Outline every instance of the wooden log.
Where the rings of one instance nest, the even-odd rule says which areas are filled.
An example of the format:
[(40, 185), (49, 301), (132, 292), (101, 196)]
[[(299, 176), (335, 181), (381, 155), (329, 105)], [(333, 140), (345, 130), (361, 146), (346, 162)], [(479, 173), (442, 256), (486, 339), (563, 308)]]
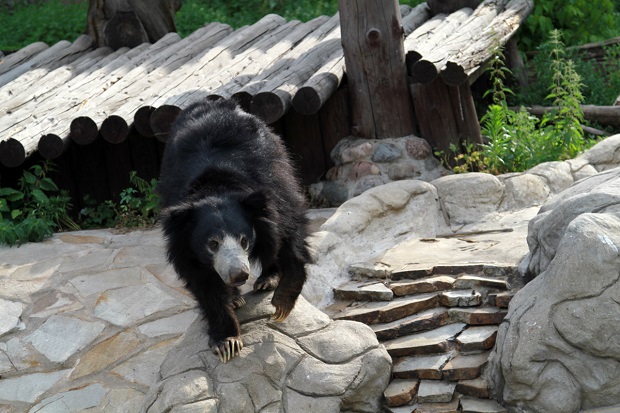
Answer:
[(154, 133), (151, 127), (150, 118), (152, 114), (156, 108), (152, 106), (143, 106), (137, 110), (134, 119), (134, 126), (139, 134), (145, 137), (153, 137)]
[[(143, 91), (153, 88), (157, 88), (163, 77), (171, 73), (202, 52), (209, 49), (232, 32), (232, 27), (219, 23), (212, 23), (203, 27), (181, 40), (176, 33), (165, 36), (170, 36), (170, 41), (166, 47), (162, 47), (158, 52), (153, 54), (142, 63), (134, 68), (113, 85), (83, 108), (83, 112), (111, 114), (121, 117), (129, 124), (133, 119), (136, 109), (144, 105)], [(94, 116), (97, 123), (104, 120), (94, 115), (90, 116)]]
[(296, 170), (300, 171), (300, 177), (303, 185), (308, 185), (317, 182), (327, 169), (324, 157), (321, 135), (321, 129), (318, 115), (313, 115), (307, 116), (298, 114), (294, 111), (289, 111), (283, 119), (285, 134), (285, 142), (293, 154), (293, 161), (296, 167)]
[(0, 76), (0, 87), (14, 80), (33, 69), (39, 67), (45, 67), (50, 71), (74, 60), (85, 51), (92, 47), (92, 39), (86, 35), (82, 35), (72, 43), (65, 41), (60, 41), (53, 46), (36, 55), (35, 57), (1, 75)]
[(334, 164), (331, 158), (331, 151), (340, 140), (350, 135), (351, 125), (351, 119), (349, 94), (348, 87), (345, 85), (337, 90), (325, 103), (318, 112), (320, 121), (323, 151), (325, 162), (325, 172)]
[(0, 116), (0, 139), (4, 136), (13, 136), (23, 144), (28, 155), (35, 150), (40, 137), (49, 133), (53, 133), (64, 139), (69, 137), (69, 130), (61, 132), (48, 130), (58, 124), (62, 118), (66, 117), (65, 113), (73, 111), (98, 92), (99, 88), (104, 88), (126, 69), (134, 57), (147, 48), (147, 44), (128, 51), (120, 50), (105, 57), (96, 65), (90, 69), (80, 74), (61, 86), (38, 97), (35, 101), (31, 101), (23, 105), (17, 110), (8, 115)]
[(406, 61), (408, 66), (411, 65), (421, 58), (421, 55), (415, 52), (416, 45), (425, 43), (432, 35), (438, 26), (442, 24), (447, 17), (447, 14), (439, 14), (424, 22), (424, 23), (420, 26), (411, 32), (411, 34), (406, 37), (404, 41), (404, 49), (406, 53)]
[(470, 8), (474, 9), (479, 6), (481, 0), (427, 0), (428, 5), (433, 15), (441, 13), (449, 14), (463, 8)]
[(49, 70), (49, 68), (37, 68), (30, 71), (0, 88), (0, 99), (3, 103), (0, 107), (0, 116), (7, 113), (13, 112), (29, 102), (40, 102), (40, 97), (54, 90), (69, 81), (76, 76), (88, 70), (96, 64), (102, 58), (108, 55), (113, 51), (109, 48), (100, 48), (86, 52), (80, 57), (74, 61), (53, 70)]
[(323, 38), (329, 30), (334, 28), (334, 20), (322, 15), (308, 22), (299, 24), (286, 34), (264, 50), (264, 53), (258, 54), (252, 52), (248, 62), (244, 62), (244, 57), (240, 56), (230, 67), (237, 76), (228, 76), (214, 92), (209, 94), (224, 97), (231, 97), (240, 101), (247, 100), (247, 97), (254, 97), (269, 80), (284, 70), (301, 55), (299, 50), (308, 50), (308, 44), (316, 44), (318, 37)]
[[(580, 105), (585, 119), (608, 126), (620, 126), (620, 106), (606, 106), (584, 105)], [(531, 114), (537, 116), (541, 116), (546, 113), (559, 109), (557, 106), (542, 106), (534, 105), (534, 106), (524, 108)], [(508, 107), (512, 110), (518, 111), (520, 108), (512, 107)]]
[(75, 142), (81, 145), (85, 145), (93, 142), (96, 138), (98, 133), (98, 129), (96, 124), (93, 120), (88, 117), (83, 116), (75, 118), (71, 121), (69, 137)]
[(116, 144), (120, 143), (126, 139), (129, 133), (129, 127), (126, 121), (122, 117), (115, 115), (111, 115), (104, 120), (101, 126), (100, 133), (104, 140), (111, 143)]
[(294, 62), (286, 69), (278, 73), (264, 84), (251, 101), (251, 112), (258, 115), (268, 123), (272, 123), (281, 118), (291, 107), (293, 97), (303, 84), (307, 80), (321, 67), (327, 57), (331, 56), (335, 51), (342, 50), (338, 23), (340, 18), (336, 15), (314, 32), (312, 36), (300, 43), (288, 57)]
[(43, 158), (48, 160), (55, 159), (61, 156), (64, 152), (66, 148), (66, 143), (61, 138), (56, 135), (50, 134), (42, 136), (37, 145), (37, 149), (39, 153)]
[(426, 140), (435, 148), (447, 154), (450, 149), (450, 145), (453, 144), (460, 148), (461, 142), (482, 143), (480, 129), (469, 84), (456, 87), (446, 85), (438, 77), (432, 82), (423, 84), (417, 83), (412, 84), (412, 95), (421, 135)]
[(167, 140), (170, 129), (171, 126), (181, 110), (179, 107), (171, 105), (162, 105), (153, 112), (150, 118), (151, 128), (153, 131), (154, 137), (163, 142)]
[(482, 65), (492, 56), (494, 47), (498, 45), (503, 46), (518, 29), (520, 25), (527, 17), (533, 8), (533, 0), (511, 0), (506, 6), (505, 10), (496, 16), (488, 26), (484, 28), (476, 38), (474, 42), (448, 61), (441, 73), (442, 78), (446, 84), (456, 86), (465, 83), (470, 75), (476, 71), (478, 67)]
[(599, 129), (584, 125), (581, 125), (583, 132), (596, 136), (602, 136), (606, 137), (611, 135), (607, 132)]
[[(320, 69), (316, 71), (297, 92), (294, 97), (292, 102), (294, 109), (300, 113), (308, 115), (316, 113), (324, 105), (327, 100), (337, 89), (341, 82), (345, 72), (344, 52), (340, 48), (330, 56)], [(425, 2), (415, 7), (407, 14), (403, 14), (403, 27), (406, 37), (427, 21), (430, 17), (430, 11)]]
[(620, 94), (616, 99), (614, 103), (614, 106), (620, 106)]
[(414, 124), (412, 103), (407, 89), (407, 76), (404, 64), (405, 58), (403, 47), (403, 33), (400, 15), (398, 11), (398, 0), (385, 0), (380, 2), (373, 0), (338, 0), (339, 7), (343, 46), (347, 71), (347, 78), (350, 86), (353, 124), (352, 133), (356, 136), (371, 138), (389, 138), (406, 136), (412, 133)]
[(3, 56), (0, 62), (0, 75), (4, 74), (15, 67), (25, 63), (31, 59), (35, 56), (49, 47), (46, 43), (40, 42), (35, 42), (7, 56)]
[(407, 62), (408, 72), (414, 82), (421, 83), (426, 83), (432, 81), (438, 74), (441, 67), (437, 67), (433, 58), (426, 57), (438, 48), (442, 48), (447, 39), (454, 33), (460, 30), (463, 25), (469, 22), (468, 18), (472, 15), (473, 10), (469, 8), (465, 8), (448, 15), (443, 21), (433, 32), (431, 36), (427, 38), (425, 42), (415, 44), (413, 50), (406, 53), (420, 57), (416, 60), (410, 58)]
[(16, 167), (20, 165), (24, 162), (26, 158), (26, 154), (25, 150), (23, 146), (18, 140), (11, 138), (1, 141), (0, 142), (0, 163), (7, 167)]
[(232, 61), (241, 54), (252, 49), (257, 52), (264, 50), (261, 43), (293, 25), (299, 24), (299, 22), (292, 22), (287, 24), (285, 19), (276, 15), (267, 15), (252, 26), (240, 28), (224, 39), (217, 45), (203, 54), (198, 56), (162, 80), (163, 87), (158, 88), (153, 94), (145, 96), (145, 102), (155, 107), (166, 105), (185, 107), (193, 102), (203, 98), (212, 90), (221, 85), (214, 80), (214, 76), (223, 72), (230, 66)]

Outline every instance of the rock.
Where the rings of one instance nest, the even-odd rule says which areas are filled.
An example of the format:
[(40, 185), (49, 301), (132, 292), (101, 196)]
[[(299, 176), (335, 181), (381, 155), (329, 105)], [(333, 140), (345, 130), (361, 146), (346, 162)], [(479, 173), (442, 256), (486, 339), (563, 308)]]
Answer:
[(17, 401), (32, 403), (41, 395), (53, 386), (57, 382), (67, 376), (71, 369), (67, 370), (62, 370), (46, 373), (35, 373), (12, 378), (3, 378), (0, 382), (0, 400)]
[(398, 379), (394, 379), (388, 386), (384, 393), (387, 405), (391, 407), (401, 406), (412, 401), (417, 392), (419, 384), (418, 380)]
[(553, 194), (558, 193), (569, 187), (574, 182), (571, 170), (570, 164), (566, 162), (545, 162), (534, 167), (525, 172), (525, 173), (536, 175), (543, 178)]
[(472, 355), (459, 355), (449, 361), (442, 369), (443, 379), (451, 381), (468, 380), (479, 377), (483, 367), (487, 362), (489, 356), (489, 352)]
[(384, 283), (378, 282), (370, 284), (367, 282), (363, 283), (355, 282), (349, 282), (335, 289), (334, 294), (336, 298), (343, 300), (370, 301), (389, 301), (393, 299), (394, 292), (390, 288), (386, 287)]
[(454, 338), (464, 329), (466, 325), (462, 323), (455, 323), (431, 330), (388, 341), (384, 343), (386, 349), (392, 357), (397, 357), (415, 355), (425, 355), (441, 353), (449, 349)]
[(414, 137), (410, 137), (412, 138), (407, 139), (405, 146), (406, 146), (407, 153), (411, 158), (416, 159), (424, 159), (432, 155), (432, 149), (429, 143), (425, 139)]
[(370, 325), (379, 340), (383, 341), (395, 338), (416, 332), (423, 331), (446, 325), (451, 322), (449, 316), (447, 309), (439, 307), (431, 309), (388, 323)]
[(465, 174), (446, 176), (432, 181), (432, 183), (437, 189), (441, 204), (449, 219), (452, 225), (473, 223), (480, 220), (486, 216), (497, 212), (500, 202), (504, 195), (505, 186), (498, 178), (492, 175), (483, 173), (470, 173)]
[(583, 213), (595, 211), (599, 213), (618, 210), (620, 203), (620, 169), (613, 169), (582, 180), (549, 201), (542, 206), (538, 215), (530, 220), (527, 241), (530, 252), (522, 264), (527, 275), (531, 277), (541, 273), (545, 270), (555, 255), (559, 244), (565, 233), (567, 226), (578, 216)]
[(391, 282), (390, 287), (396, 296), (403, 296), (412, 294), (433, 292), (447, 290), (451, 289), (455, 281), (454, 277), (444, 276), (434, 276), (436, 277), (431, 277), (420, 280), (410, 281), (403, 281)]
[(332, 321), (300, 297), (290, 316), (282, 324), (268, 320), (274, 310), (270, 304), (271, 294), (250, 294), (245, 296), (247, 310), (239, 315), (244, 345), (240, 355), (223, 365), (209, 348), (203, 320), (197, 319), (161, 365), (159, 381), (153, 386), (145, 398), (144, 411), (151, 413), (168, 411), (173, 406), (177, 409), (187, 409), (199, 402), (210, 401), (208, 411), (219, 412), (333, 412), (348, 411), (371, 412), (379, 411), (381, 397), (389, 382), (391, 367), (391, 360), (384, 348), (380, 347), (370, 327), (351, 321)]
[(456, 280), (454, 284), (454, 288), (485, 288), (506, 290), (509, 286), (507, 282), (503, 280), (495, 278), (489, 277), (485, 277), (470, 275), (463, 275)]
[(370, 142), (364, 142), (357, 145), (350, 146), (342, 151), (340, 157), (342, 163), (349, 163), (353, 161), (359, 160), (369, 155), (372, 151), (373, 147)]
[(427, 293), (418, 295), (399, 298), (389, 302), (372, 302), (356, 308), (353, 308), (337, 316), (338, 319), (359, 321), (367, 324), (388, 323), (437, 306), (439, 302), (438, 294), (434, 293)]
[(525, 174), (509, 175), (506, 177), (499, 177), (506, 187), (505, 196), (501, 204), (501, 210), (517, 210), (536, 205), (540, 205), (546, 201), (550, 193), (550, 189), (542, 177), (529, 173), (523, 173)]
[(461, 394), (473, 397), (486, 399), (490, 398), (490, 394), (487, 381), (481, 377), (469, 380), (462, 380), (457, 383), (456, 391)]
[(440, 354), (438, 355), (404, 357), (395, 361), (393, 369), (393, 374), (395, 378), (415, 378), (433, 380), (440, 380), (442, 375), (441, 370), (443, 366), (447, 363), (450, 358), (450, 354)]
[(467, 307), (478, 306), (482, 304), (482, 295), (478, 292), (474, 290), (456, 290), (452, 291), (445, 291), (441, 293), (440, 300), (440, 304), (447, 307)]
[(413, 413), (459, 413), (460, 407), (459, 399), (455, 397), (451, 402), (445, 403), (422, 403), (417, 406)]
[(379, 168), (372, 162), (365, 161), (361, 161), (354, 164), (349, 171), (348, 179), (352, 181), (358, 180), (362, 177), (369, 175), (378, 175), (380, 172)]
[(92, 384), (82, 388), (60, 393), (54, 395), (44, 399), (29, 411), (34, 412), (49, 413), (58, 412), (76, 413), (81, 412), (89, 408), (98, 406), (106, 394), (106, 390), (101, 384)]
[(456, 340), (459, 346), (459, 350), (462, 352), (468, 352), (491, 349), (495, 343), (498, 328), (495, 326), (482, 326), (478, 327), (470, 327), (460, 334)]
[(490, 308), (451, 308), (449, 311), (449, 315), (452, 322), (458, 322), (465, 323), (469, 325), (499, 325), (507, 314), (507, 310), (492, 307)]
[[(620, 334), (618, 304), (620, 300), (620, 281), (618, 277), (620, 241), (620, 197), (612, 195), (620, 185), (620, 179), (607, 179), (620, 172), (612, 170), (581, 181), (547, 205), (541, 216), (548, 222), (543, 226), (542, 218), (529, 227), (534, 240), (553, 240), (553, 245), (530, 244), (535, 253), (533, 258), (544, 256), (544, 261), (533, 266), (544, 270), (537, 277), (516, 294), (511, 303), (506, 323), (501, 325), (487, 371), (489, 381), (499, 398), (505, 402), (507, 407), (516, 406), (522, 411), (542, 411), (550, 413), (568, 413), (620, 403), (620, 342), (616, 339)], [(579, 196), (573, 193), (579, 188), (588, 190)], [(606, 185), (592, 185), (605, 180)], [(553, 220), (558, 227), (547, 225)], [(588, 205), (595, 212), (587, 213)]]
[(23, 304), (2, 299), (0, 299), (0, 314), (2, 314), (2, 317), (0, 317), (0, 336), (11, 332), (18, 328), (20, 323), (20, 319), (24, 307)]
[(620, 151), (618, 150), (620, 147), (620, 134), (618, 134), (607, 138), (600, 142), (577, 157), (577, 159), (584, 159), (598, 171), (603, 171), (617, 167), (620, 162)]
[(456, 383), (443, 381), (427, 380), (421, 380), (418, 392), (418, 401), (421, 403), (447, 403), (451, 401), (453, 397), (456, 386)]
[(499, 405), (496, 401), (492, 400), (482, 400), (477, 398), (467, 397), (462, 397), (461, 400), (462, 413), (506, 413), (507, 411), (503, 406)]
[(397, 159), (401, 158), (401, 151), (395, 144), (387, 143), (378, 143), (376, 147), (375, 151), (372, 157), (372, 161), (380, 163), (391, 162)]

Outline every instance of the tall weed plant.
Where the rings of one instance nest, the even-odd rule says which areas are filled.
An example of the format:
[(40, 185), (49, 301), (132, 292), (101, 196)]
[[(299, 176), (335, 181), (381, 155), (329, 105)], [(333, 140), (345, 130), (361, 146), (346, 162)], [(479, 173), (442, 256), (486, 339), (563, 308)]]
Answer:
[(504, 67), (504, 57), (501, 49), (497, 48), (489, 72), (493, 87), (486, 93), (492, 95), (492, 103), (481, 120), (481, 128), (487, 142), (478, 148), (465, 148), (464, 153), (458, 160), (459, 165), (454, 171), (461, 172), (472, 170), (486, 171), (495, 174), (524, 171), (540, 163), (573, 158), (587, 146), (581, 126), (583, 114), (579, 104), (583, 101), (581, 77), (576, 73), (574, 63), (565, 57), (565, 50), (559, 31), (553, 30), (547, 45), (550, 60), (551, 79), (545, 99), (558, 108), (539, 119), (530, 114), (522, 107), (516, 112), (509, 109), (506, 100), (513, 93), (503, 82), (510, 71)]

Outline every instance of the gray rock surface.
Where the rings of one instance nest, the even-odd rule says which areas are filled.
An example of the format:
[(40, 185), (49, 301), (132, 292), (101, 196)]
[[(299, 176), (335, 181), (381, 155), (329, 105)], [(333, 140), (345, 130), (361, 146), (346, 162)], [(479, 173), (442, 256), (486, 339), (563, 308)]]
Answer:
[(169, 353), (162, 365), (159, 380), (146, 396), (143, 411), (149, 413), (168, 412), (171, 406), (180, 411), (194, 411), (219, 412), (223, 413), (240, 412), (332, 412), (349, 411), (374, 413), (380, 410), (380, 399), (388, 383), (391, 369), (391, 359), (370, 328), (363, 324), (350, 321), (333, 321), (301, 297), (290, 316), (282, 323), (272, 322), (269, 318), (273, 311), (270, 301), (271, 294), (250, 294), (246, 296), (247, 305), (238, 310), (244, 344), (241, 354), (224, 364), (210, 351), (203, 321), (199, 319), (194, 322), (181, 340)]
[(510, 304), (507, 321), (502, 324), (498, 333), (496, 348), (492, 355), (487, 373), (499, 398), (505, 402), (511, 412), (531, 412), (567, 413), (620, 403), (620, 273), (620, 167), (582, 180), (544, 205), (539, 215), (531, 220), (528, 241), (531, 250), (525, 265), (536, 278), (515, 295)]

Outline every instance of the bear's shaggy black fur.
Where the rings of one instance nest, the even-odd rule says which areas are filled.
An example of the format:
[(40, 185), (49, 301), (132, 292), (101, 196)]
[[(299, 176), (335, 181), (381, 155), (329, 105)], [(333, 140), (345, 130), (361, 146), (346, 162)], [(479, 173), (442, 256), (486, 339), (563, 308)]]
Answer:
[(172, 127), (163, 159), (158, 190), (161, 198), (161, 220), (167, 243), (168, 259), (197, 300), (209, 326), (210, 345), (224, 362), (241, 349), (240, 328), (233, 309), (245, 304), (237, 287), (248, 279), (250, 261), (259, 262), (262, 270), (253, 290), (276, 289), (271, 303), (275, 306), (274, 318), (281, 321), (289, 315), (306, 279), (305, 265), (312, 260), (306, 241), (307, 233), (306, 203), (283, 143), (260, 119), (244, 112), (231, 100), (196, 103), (181, 112)]

